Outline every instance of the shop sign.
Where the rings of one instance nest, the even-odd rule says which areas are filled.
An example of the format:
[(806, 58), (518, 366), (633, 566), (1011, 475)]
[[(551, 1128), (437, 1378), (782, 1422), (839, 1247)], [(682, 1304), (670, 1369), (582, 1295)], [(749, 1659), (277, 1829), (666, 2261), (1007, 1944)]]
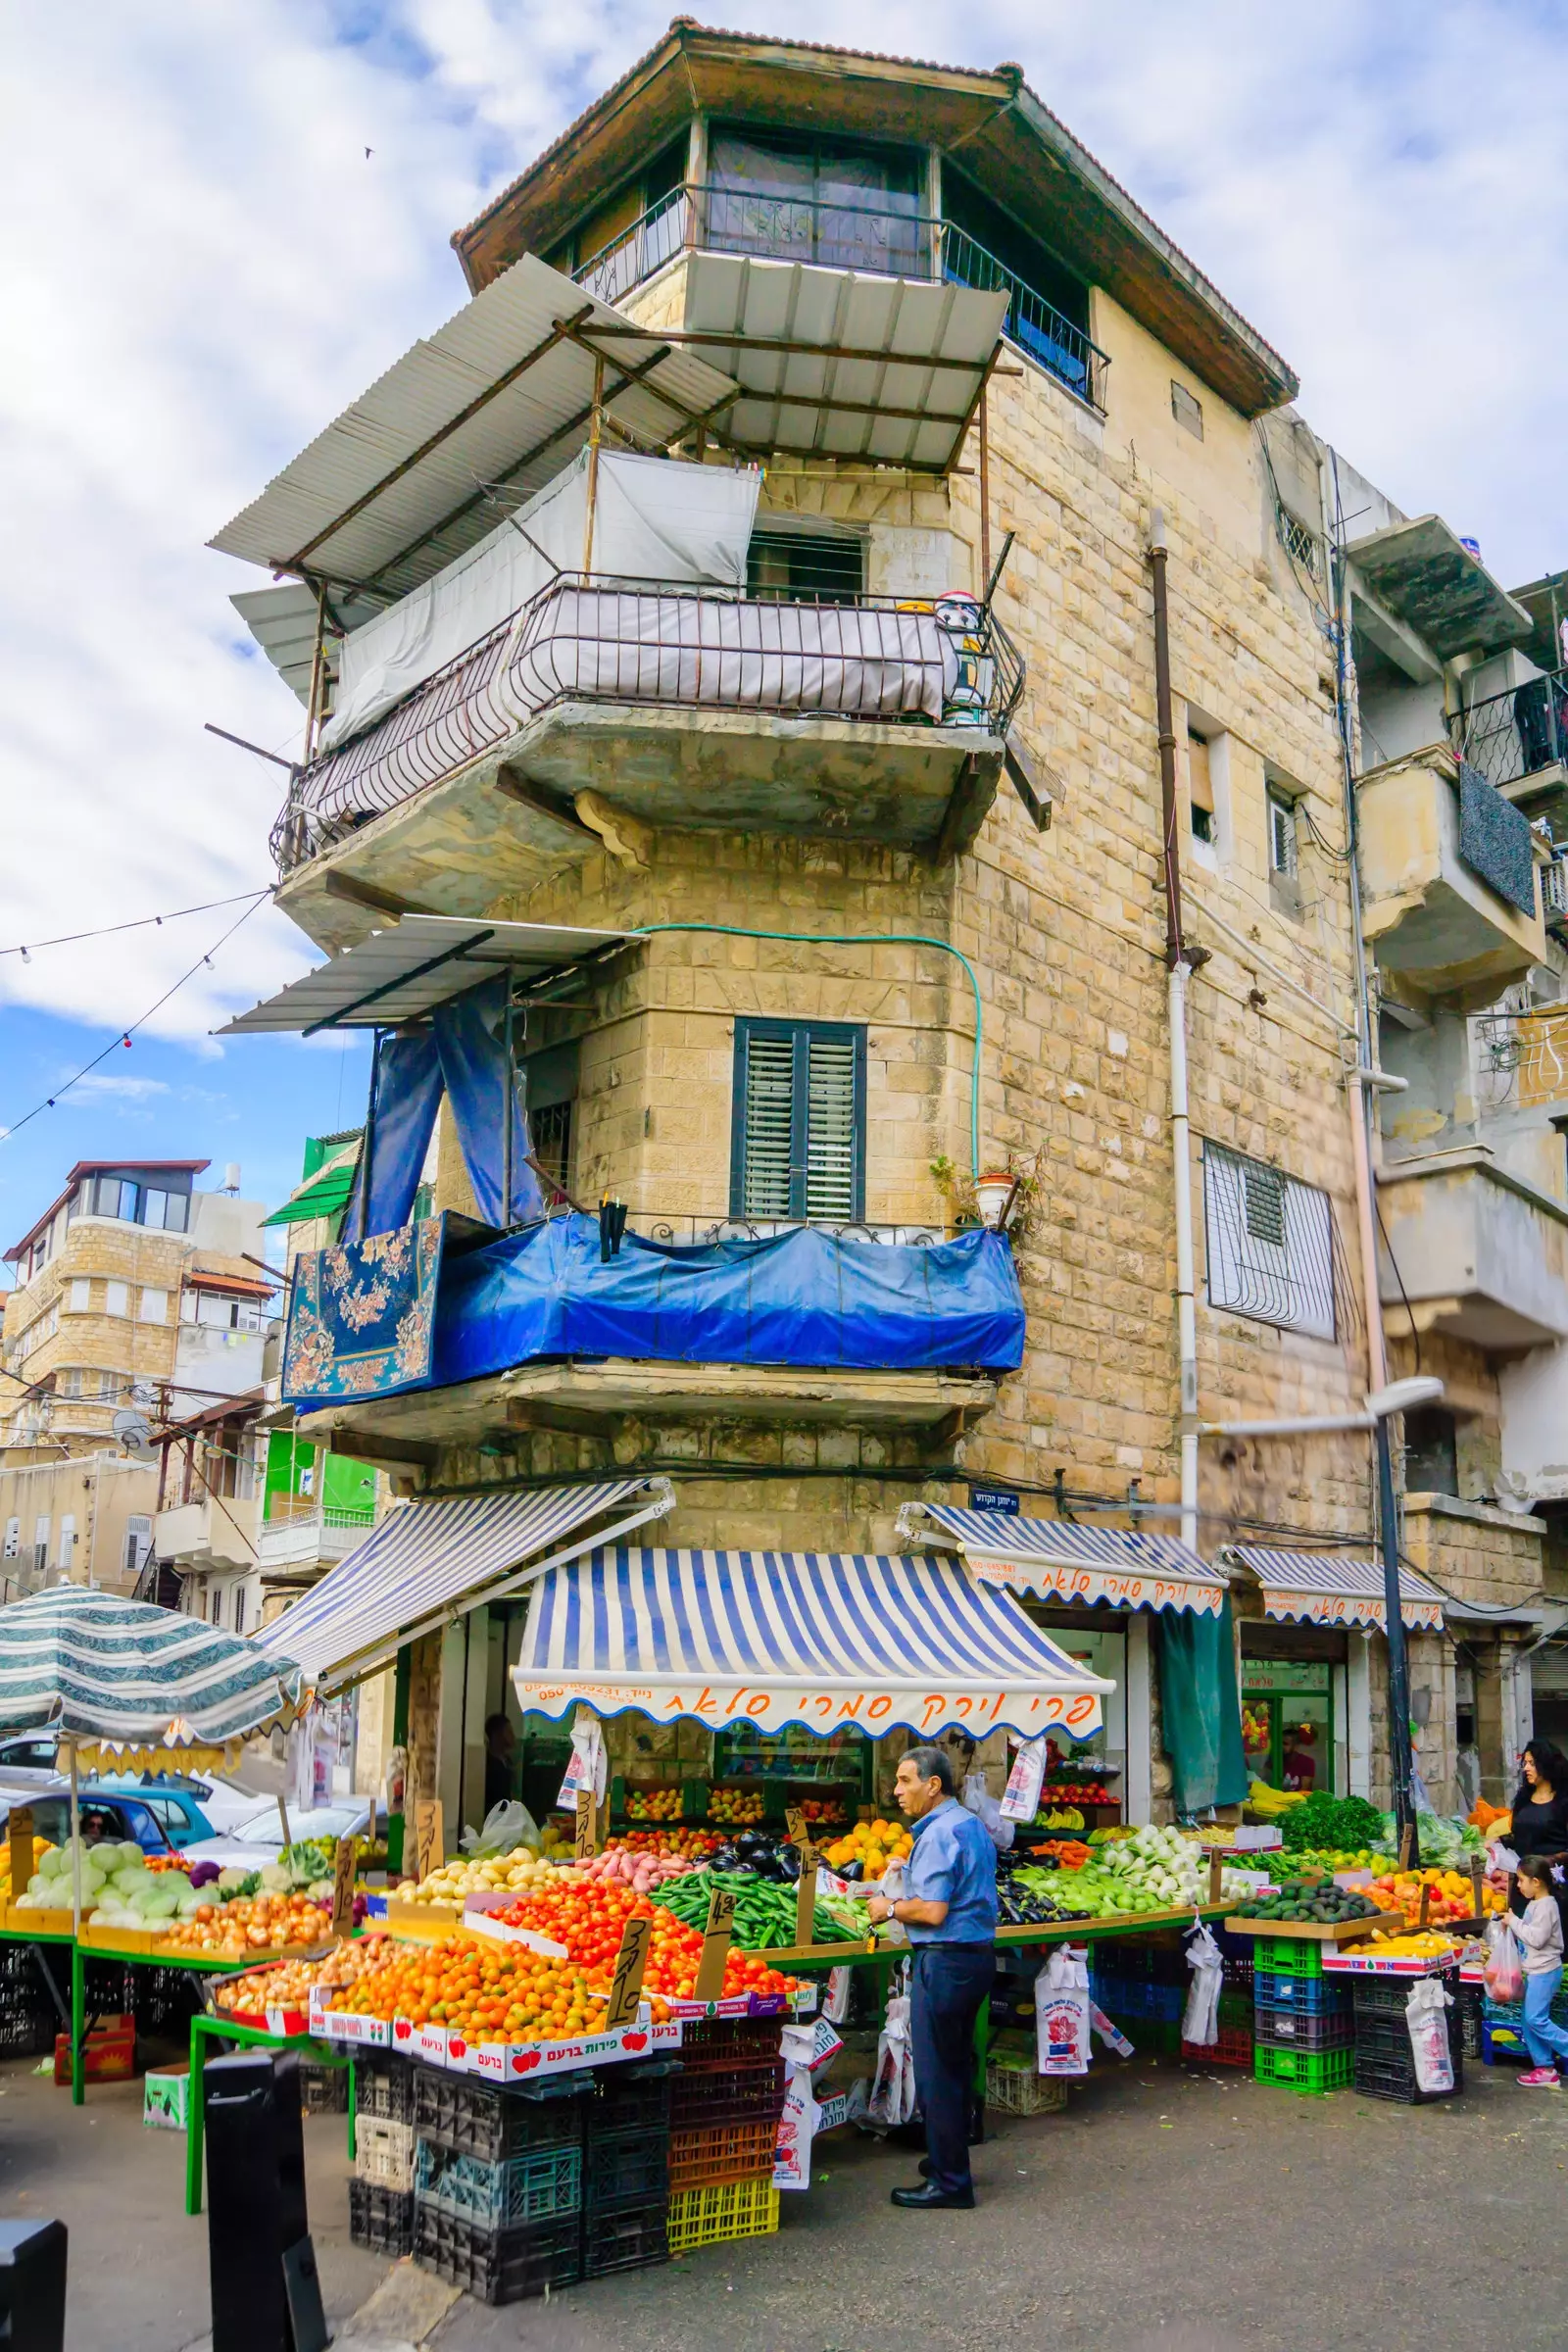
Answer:
[[(1325, 1627), (1359, 1627), (1384, 1630), (1387, 1624), (1386, 1601), (1380, 1596), (1338, 1593), (1310, 1593), (1276, 1591), (1263, 1587), (1265, 1615), (1276, 1620), (1295, 1620)], [(1442, 1631), (1443, 1621), (1441, 1600), (1402, 1599), (1401, 1616), (1406, 1629)]]
[[(822, 1687), (711, 1683), (696, 1678), (671, 1688), (614, 1686), (613, 1709), (634, 1705), (655, 1716), (694, 1716), (716, 1728), (738, 1722), (771, 1733), (797, 1722), (817, 1733), (833, 1733), (848, 1725), (873, 1734), (905, 1727), (930, 1736), (950, 1727), (968, 1730), (977, 1738), (1004, 1726), (1030, 1738), (1059, 1728), (1080, 1740), (1102, 1726), (1101, 1693), (1046, 1693), (1034, 1689), (885, 1688)], [(593, 1686), (529, 1681), (517, 1673), (513, 1676), (521, 1708), (561, 1713)], [(1148, 1597), (1125, 1605), (1163, 1606), (1191, 1602), (1196, 1588), (1148, 1577), (1103, 1581), (1142, 1589)], [(1011, 1568), (989, 1578), (996, 1584), (1018, 1583), (1024, 1572)], [(1217, 1611), (1221, 1592), (1215, 1587), (1212, 1604)]]
[(1330, 1688), (1330, 1664), (1328, 1660), (1269, 1661), (1244, 1658), (1242, 1668), (1242, 1686), (1245, 1692), (1327, 1692)]
[(1180, 1578), (1084, 1565), (1057, 1564), (1036, 1559), (1012, 1560), (997, 1555), (978, 1557), (968, 1551), (966, 1561), (978, 1582), (1033, 1592), (1045, 1598), (1091, 1605), (1102, 1602), (1129, 1610), (1178, 1607), (1217, 1615), (1221, 1610), (1225, 1589), (1220, 1584), (1201, 1585)]
[(1018, 1516), (1020, 1509), (1020, 1497), (1016, 1493), (993, 1487), (970, 1486), (969, 1493), (969, 1507), (974, 1510), (982, 1510)]

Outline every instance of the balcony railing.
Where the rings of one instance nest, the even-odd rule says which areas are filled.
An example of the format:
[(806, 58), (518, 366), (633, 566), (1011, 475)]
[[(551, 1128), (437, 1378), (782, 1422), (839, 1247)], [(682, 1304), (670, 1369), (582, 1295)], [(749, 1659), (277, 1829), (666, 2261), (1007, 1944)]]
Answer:
[(1024, 689), (1022, 659), (987, 607), (956, 597), (919, 611), (896, 599), (862, 596), (824, 603), (743, 599), (720, 592), (564, 574), (358, 735), (327, 752), (296, 776), (271, 839), (282, 873), (504, 742), (532, 718), (564, 701), (708, 709), (763, 715), (974, 726), (998, 737), (1005, 732)]
[(1103, 414), (1108, 357), (1075, 324), (956, 223), (893, 207), (859, 206), (710, 184), (674, 190), (574, 272), (579, 283), (600, 299), (614, 305), (687, 247), (806, 263), (819, 267), (956, 284), (1008, 295), (1003, 334), (1096, 411)]
[(1454, 752), (1498, 788), (1509, 786), (1554, 765), (1568, 765), (1568, 671), (1558, 671), (1533, 679), (1519, 687), (1485, 699), (1450, 716), (1448, 722)]
[(316, 1497), (301, 1494), (289, 1495), (275, 1494), (268, 1498), (262, 1532), (283, 1526), (313, 1525), (335, 1529), (369, 1527), (374, 1521), (374, 1504), (359, 1506), (325, 1506)]

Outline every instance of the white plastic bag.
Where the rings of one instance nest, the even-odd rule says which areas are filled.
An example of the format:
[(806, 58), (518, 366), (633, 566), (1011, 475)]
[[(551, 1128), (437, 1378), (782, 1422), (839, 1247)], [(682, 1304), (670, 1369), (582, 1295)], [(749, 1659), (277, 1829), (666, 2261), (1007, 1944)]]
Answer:
[(1008, 1851), (1013, 1841), (1013, 1825), (1011, 1820), (1004, 1818), (1002, 1804), (990, 1794), (983, 1772), (975, 1772), (965, 1778), (961, 1799), (963, 1806), (981, 1821), (999, 1851)]
[(821, 2113), (812, 2091), (810, 2068), (803, 2065), (792, 2065), (789, 2070), (788, 2084), (778, 2126), (775, 2144), (773, 2185), (778, 2189), (801, 2190), (809, 2188), (811, 2145)]
[[(890, 1903), (903, 1899), (906, 1892), (904, 1863), (896, 1861), (886, 1865), (882, 1878), (871, 1885), (870, 1891), (880, 1893)], [(890, 1917), (878, 1925), (876, 1933), (879, 1941), (886, 1945), (907, 1945), (909, 1939), (903, 1924)], [(862, 1893), (867, 1890), (863, 1886), (850, 1889), (852, 1893)]]
[(574, 1713), (572, 1728), (572, 1754), (558, 1796), (558, 1805), (569, 1811), (574, 1810), (578, 1792), (591, 1791), (596, 1802), (602, 1802), (608, 1786), (608, 1767), (601, 1720), (590, 1708), (578, 1705)]
[(1032, 1822), (1038, 1807), (1046, 1766), (1047, 1740), (1043, 1737), (1022, 1744), (1013, 1762), (1000, 1809), (1002, 1816), (1009, 1821)]
[(1417, 2086), (1423, 2093), (1438, 2094), (1454, 2090), (1455, 2082), (1446, 2011), (1452, 1999), (1436, 1977), (1429, 1976), (1418, 1981), (1411, 1988), (1406, 2000), (1406, 2019), (1412, 2046)]
[(1189, 2044), (1211, 2047), (1218, 2039), (1218, 2009), (1223, 1980), (1223, 1956), (1207, 1926), (1200, 1922), (1188, 1936), (1187, 1956), (1192, 1978), (1182, 2024), (1182, 2039)]
[(1492, 1921), (1487, 1931), (1489, 1956), (1484, 1972), (1486, 1990), (1496, 2003), (1507, 2005), (1517, 2004), (1524, 1998), (1524, 1977), (1521, 1946), (1507, 1914)]
[(1136, 2055), (1134, 2044), (1108, 2017), (1090, 1999), (1090, 2020), (1092, 2031), (1105, 2045), (1123, 2058), (1131, 2058)]
[(1035, 1988), (1038, 2071), (1043, 2076), (1073, 2076), (1086, 2074), (1090, 2055), (1091, 2008), (1086, 1952), (1082, 1947), (1058, 1946), (1037, 1978)]
[(916, 2106), (910, 2020), (910, 1999), (906, 1993), (891, 1996), (878, 2046), (876, 2071), (867, 2111), (869, 2121), (888, 2130), (911, 2121)]
[(842, 2025), (849, 2020), (852, 1992), (852, 1973), (849, 1967), (835, 1967), (828, 1972), (827, 1988), (822, 2015), (833, 2025)]
[(541, 1847), (540, 1832), (527, 1808), (520, 1801), (511, 1799), (498, 1802), (487, 1815), (479, 1831), (466, 1829), (459, 1842), (461, 1851), (470, 1858), (481, 1859), (526, 1847), (537, 1854)]

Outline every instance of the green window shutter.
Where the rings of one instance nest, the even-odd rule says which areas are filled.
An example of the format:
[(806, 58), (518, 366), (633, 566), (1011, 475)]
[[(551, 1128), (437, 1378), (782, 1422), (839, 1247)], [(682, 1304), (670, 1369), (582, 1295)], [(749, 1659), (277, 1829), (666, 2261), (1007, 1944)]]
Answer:
[(847, 1025), (742, 1020), (736, 1024), (736, 1075), (730, 1213), (747, 1218), (853, 1222), (863, 1216), (865, 1100), (865, 1038), (863, 1029)]
[(858, 1121), (857, 1116), (857, 1040), (853, 1038), (807, 1034), (808, 1085), (805, 1215), (809, 1219), (852, 1222), (857, 1216)]
[(771, 1033), (753, 1030), (748, 1042), (742, 1113), (744, 1126), (744, 1171), (740, 1212), (748, 1217), (788, 1218), (792, 1212), (792, 1144), (795, 1106), (794, 1037), (788, 1030)]

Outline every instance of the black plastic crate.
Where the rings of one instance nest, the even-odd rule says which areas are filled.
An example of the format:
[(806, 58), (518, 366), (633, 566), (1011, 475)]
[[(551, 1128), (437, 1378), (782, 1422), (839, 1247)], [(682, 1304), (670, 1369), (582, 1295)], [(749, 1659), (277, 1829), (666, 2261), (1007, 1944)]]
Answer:
[(531, 2148), (574, 2142), (581, 2136), (584, 2085), (579, 2082), (564, 2082), (558, 2088), (541, 2084), (537, 2090), (500, 2089), (469, 2079), (418, 2065), (414, 2072), (414, 2125), (417, 2135), (450, 2149), (494, 2163)]
[(43, 2054), (53, 2049), (60, 2021), (41, 1985), (34, 1995), (24, 1985), (7, 1985), (0, 1992), (0, 2057), (24, 2058)]
[(547, 2289), (575, 2283), (582, 2276), (581, 2222), (576, 2212), (540, 2223), (489, 2230), (423, 2205), (416, 2212), (413, 2252), (416, 2264), (489, 2305), (501, 2305), (544, 2294)]
[(669, 2259), (667, 2228), (668, 2200), (664, 2196), (645, 2204), (609, 2213), (585, 2211), (582, 2223), (582, 2278), (591, 2278), (663, 2263)]
[(1355, 2018), (1355, 2086), (1370, 2095), (1411, 2104), (1428, 2103), (1463, 2090), (1463, 2048), (1456, 2011), (1448, 2012), (1450, 2057), (1454, 2076), (1453, 2092), (1423, 2092), (1416, 2085), (1413, 2049), (1403, 2014), (1366, 2012)]
[(1456, 2068), (1453, 2089), (1446, 2092), (1426, 2092), (1418, 2089), (1412, 2062), (1370, 2052), (1358, 2046), (1354, 2058), (1353, 2088), (1358, 2094), (1404, 2104), (1427, 2104), (1457, 2095), (1462, 2089), (1462, 2077)]
[(782, 2114), (786, 2070), (782, 2061), (764, 2065), (719, 2068), (682, 2075), (675, 2080), (670, 2115), (671, 2129), (684, 2130), (753, 2121), (768, 2115), (775, 2120)]
[(1461, 1985), (1457, 1990), (1454, 2009), (1449, 2013), (1450, 2035), (1457, 2018), (1463, 2055), (1466, 2059), (1479, 2061), (1482, 2056), (1482, 1991), (1478, 1985)]
[(410, 2125), (414, 2119), (414, 2068), (411, 2061), (388, 2051), (367, 2051), (354, 2057), (354, 2082), (356, 2113), (373, 2119)]
[(593, 2135), (587, 2144), (583, 2173), (582, 2200), (585, 2211), (601, 2215), (624, 2208), (647, 2206), (656, 2201), (666, 2200), (669, 2192), (669, 2133), (643, 2130), (607, 2136)]
[[(1353, 2007), (1356, 2016), (1393, 2015), (1403, 2025), (1409, 1992), (1422, 1978), (1410, 1975), (1377, 1977), (1369, 1974), (1356, 1976), (1351, 1979)], [(1457, 1963), (1433, 1973), (1446, 1990), (1456, 2000), (1460, 1989)], [(1449, 2010), (1450, 2024), (1455, 2012)]]
[(305, 2115), (327, 2115), (346, 2113), (348, 2104), (348, 2066), (330, 2065), (302, 2061), (298, 2070), (302, 2110)]
[(599, 2076), (585, 2110), (585, 2125), (590, 2139), (606, 2134), (615, 2134), (635, 2129), (664, 2132), (669, 2131), (674, 2084), (684, 2071), (680, 2062), (657, 2061), (642, 2065), (607, 2067)]
[(351, 2242), (396, 2258), (412, 2253), (414, 2246), (415, 2201), (413, 2190), (396, 2190), (366, 2180), (351, 2178), (349, 2183), (350, 2227)]
[(1354, 2021), (1348, 2011), (1304, 2012), (1288, 2005), (1280, 2006), (1259, 2004), (1254, 2006), (1253, 2030), (1256, 2042), (1266, 2047), (1325, 2051), (1348, 2048), (1354, 2037)]

